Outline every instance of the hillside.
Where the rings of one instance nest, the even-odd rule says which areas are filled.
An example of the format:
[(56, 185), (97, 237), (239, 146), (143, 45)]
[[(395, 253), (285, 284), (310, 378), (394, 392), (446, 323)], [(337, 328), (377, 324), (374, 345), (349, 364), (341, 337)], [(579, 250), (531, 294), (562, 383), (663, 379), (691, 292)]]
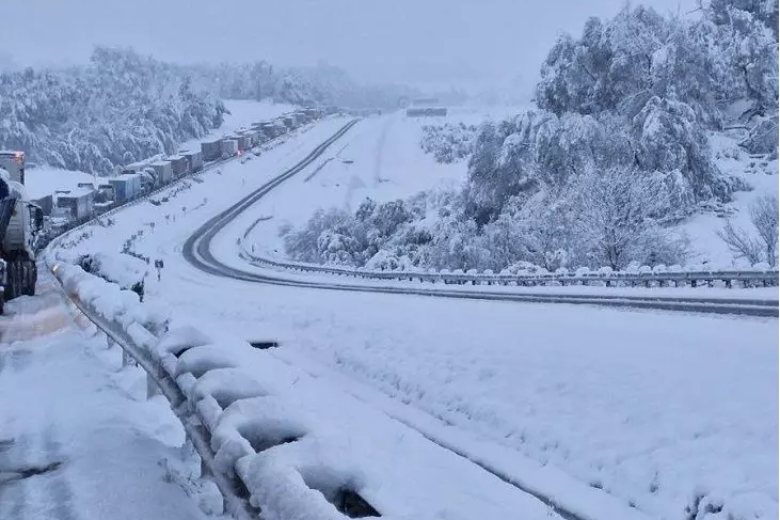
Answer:
[(264, 62), (249, 64), (231, 64), (181, 65), (162, 62), (127, 49), (96, 47), (88, 65), (69, 68), (11, 71), (0, 74), (0, 149), (23, 149), (33, 162), (55, 168), (105, 175), (111, 174), (116, 167), (156, 155), (173, 153), (182, 142), (200, 138), (222, 127), (229, 112), (222, 99), (242, 100), (250, 103), (263, 102), (281, 105), (332, 105), (354, 107), (396, 107), (400, 96), (414, 94), (414, 89), (392, 85), (364, 85), (353, 80), (339, 69), (331, 67), (299, 68), (275, 68)]
[[(647, 6), (626, 7), (611, 20), (589, 19), (580, 37), (561, 36), (542, 66), (535, 107), (500, 121), (487, 122), (472, 130), (468, 125), (428, 129), (420, 145), (441, 162), (464, 161), (465, 182), (444, 195), (438, 191), (382, 204), (368, 200), (361, 208), (317, 212), (304, 227), (287, 232), (286, 251), (295, 260), (374, 267), (409, 266), (440, 269), (547, 270), (608, 267), (617, 271), (635, 265), (729, 263), (743, 251), (729, 251), (729, 257), (713, 239), (723, 223), (716, 215), (740, 214), (743, 222), (751, 202), (768, 193), (768, 226), (778, 227), (770, 206), (777, 206), (777, 178), (756, 180), (755, 171), (777, 173), (778, 127), (777, 32), (771, 28), (777, 13), (762, 3), (746, 2), (737, 6), (713, 0), (695, 21), (662, 16)], [(771, 252), (748, 253), (751, 263), (776, 261), (776, 239)], [(740, 234), (735, 234), (753, 250), (762, 239)], [(734, 136), (732, 128), (742, 129), (742, 136)]]

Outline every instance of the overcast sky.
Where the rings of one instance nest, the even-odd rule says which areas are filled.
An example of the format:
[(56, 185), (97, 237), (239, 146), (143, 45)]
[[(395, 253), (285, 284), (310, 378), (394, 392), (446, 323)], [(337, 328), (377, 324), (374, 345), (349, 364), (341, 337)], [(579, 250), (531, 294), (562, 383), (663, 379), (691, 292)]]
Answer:
[[(520, 78), (523, 84), (534, 81), (546, 52), (561, 32), (579, 33), (588, 16), (612, 16), (624, 5), (624, 0), (199, 0), (0, 0), (4, 21), (0, 36), (0, 61), (9, 58), (19, 65), (85, 62), (94, 44), (123, 45), (172, 61), (247, 61), (262, 59), (281, 65), (314, 65), (320, 60), (344, 67), (357, 78), (372, 81), (395, 81), (415, 84), (448, 83), (478, 84), (506, 82)], [(664, 12), (689, 11), (695, 0), (649, 0), (642, 2)]]

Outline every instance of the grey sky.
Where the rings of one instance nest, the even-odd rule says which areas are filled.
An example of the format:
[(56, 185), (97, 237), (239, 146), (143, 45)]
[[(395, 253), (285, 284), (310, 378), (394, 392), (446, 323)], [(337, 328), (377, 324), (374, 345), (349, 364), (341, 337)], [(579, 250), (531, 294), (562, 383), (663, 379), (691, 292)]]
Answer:
[[(624, 0), (338, 0), (2, 0), (3, 29), (0, 33), (0, 54), (6, 54), (19, 64), (53, 64), (86, 60), (93, 44), (124, 45), (171, 61), (245, 61), (261, 59), (284, 65), (315, 64), (319, 60), (342, 66), (358, 78), (375, 81), (399, 81), (417, 84), (444, 83), (497, 83), (520, 79), (524, 85), (535, 80), (541, 60), (561, 31), (578, 33), (589, 15), (610, 16), (619, 10)], [(643, 3), (664, 12), (690, 9), (695, 0), (649, 0)]]

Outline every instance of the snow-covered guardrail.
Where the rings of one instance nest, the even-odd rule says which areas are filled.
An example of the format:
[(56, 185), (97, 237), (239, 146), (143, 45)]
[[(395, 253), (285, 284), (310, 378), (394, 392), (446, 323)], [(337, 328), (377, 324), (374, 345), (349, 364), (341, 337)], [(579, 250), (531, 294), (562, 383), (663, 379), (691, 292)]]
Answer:
[[(166, 397), (201, 459), (204, 474), (214, 482), (223, 495), (225, 511), (240, 520), (298, 518), (339, 519), (381, 515), (355, 491), (342, 485), (332, 489), (311, 488), (296, 471), (294, 463), (265, 464), (257, 459), (258, 454), (277, 446), (293, 442), (307, 435), (312, 428), (289, 408), (282, 397), (276, 396), (249, 372), (241, 370), (245, 357), (255, 352), (253, 346), (245, 342), (226, 343), (213, 341), (205, 334), (187, 326), (169, 330), (169, 320), (165, 313), (139, 301), (136, 295), (70, 264), (54, 264), (52, 271), (69, 297), (84, 314), (147, 373), (150, 388), (155, 388)], [(323, 473), (339, 472), (338, 468), (322, 468)], [(307, 462), (309, 471), (318, 462)]]
[(597, 272), (587, 272), (581, 269), (573, 273), (565, 272), (530, 274), (520, 274), (481, 272), (387, 270), (369, 270), (328, 266), (295, 262), (272, 260), (253, 254), (242, 246), (239, 254), (245, 260), (259, 267), (350, 277), (373, 280), (410, 281), (459, 285), (485, 285), (524, 286), (528, 287), (546, 285), (602, 285), (608, 287), (628, 286), (635, 287), (651, 287), (710, 286), (718, 282), (729, 288), (739, 285), (746, 287), (769, 287), (778, 285), (779, 273), (777, 269), (757, 267), (749, 270), (687, 270), (683, 268), (655, 269), (641, 268), (635, 272), (616, 272), (609, 269), (602, 269)]

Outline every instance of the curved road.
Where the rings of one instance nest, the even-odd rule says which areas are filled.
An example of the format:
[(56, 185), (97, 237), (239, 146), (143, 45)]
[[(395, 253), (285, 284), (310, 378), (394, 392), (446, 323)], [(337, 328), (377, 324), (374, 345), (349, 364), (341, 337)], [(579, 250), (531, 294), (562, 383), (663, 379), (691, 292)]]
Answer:
[(705, 298), (684, 298), (616, 295), (582, 295), (539, 293), (509, 293), (406, 287), (350, 283), (340, 280), (332, 282), (292, 279), (281, 274), (252, 272), (225, 265), (215, 258), (211, 252), (211, 242), (228, 224), (284, 182), (305, 169), (353, 127), (359, 121), (354, 119), (317, 147), (302, 160), (199, 227), (185, 242), (182, 252), (187, 262), (202, 271), (218, 276), (249, 282), (327, 290), (371, 292), (465, 299), (535, 303), (557, 303), (584, 304), (645, 309), (766, 317), (778, 317), (778, 301)]

